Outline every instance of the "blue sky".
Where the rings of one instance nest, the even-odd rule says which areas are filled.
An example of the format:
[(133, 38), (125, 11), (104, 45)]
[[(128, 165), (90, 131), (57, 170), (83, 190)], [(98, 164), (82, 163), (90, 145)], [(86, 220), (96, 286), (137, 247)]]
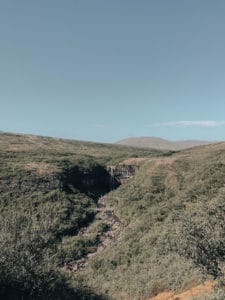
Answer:
[(111, 142), (130, 136), (158, 136), (170, 139), (203, 139), (216, 140), (225, 139), (225, 4), (225, 0), (135, 0), (38, 0), (1, 0), (0, 5), (0, 130), (96, 141)]

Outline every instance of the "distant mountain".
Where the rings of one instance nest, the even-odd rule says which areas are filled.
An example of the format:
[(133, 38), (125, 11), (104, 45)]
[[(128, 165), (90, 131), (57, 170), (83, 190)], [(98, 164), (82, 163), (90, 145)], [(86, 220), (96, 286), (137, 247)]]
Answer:
[(213, 143), (209, 141), (193, 140), (175, 141), (171, 141), (164, 139), (156, 137), (131, 137), (133, 138), (129, 138), (118, 141), (117, 144), (125, 145), (144, 148), (148, 148), (164, 150), (181, 150), (191, 148), (195, 146), (204, 145), (206, 145), (211, 143)]

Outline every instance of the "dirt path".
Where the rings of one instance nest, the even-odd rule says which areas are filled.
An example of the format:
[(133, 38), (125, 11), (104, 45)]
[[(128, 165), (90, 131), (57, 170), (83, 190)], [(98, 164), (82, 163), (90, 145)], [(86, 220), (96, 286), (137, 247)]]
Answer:
[(163, 292), (152, 298), (149, 299), (151, 300), (192, 300), (196, 298), (194, 297), (201, 296), (209, 296), (211, 292), (212, 294), (214, 283), (211, 281), (206, 281), (205, 283), (194, 287), (184, 292), (179, 294), (175, 294), (173, 291)]
[[(97, 203), (97, 207), (96, 209), (97, 213), (94, 220), (98, 220), (102, 222), (106, 225), (107, 229), (107, 230), (103, 232), (98, 236), (99, 242), (97, 248), (94, 252), (90, 253), (86, 256), (81, 259), (75, 261), (68, 266), (71, 271), (77, 271), (84, 268), (87, 265), (91, 258), (92, 258), (107, 247), (108, 245), (114, 241), (119, 239), (120, 234), (123, 230), (124, 226), (114, 212), (114, 209), (112, 208), (107, 207), (106, 202), (106, 197), (108, 196), (104, 196), (100, 197)], [(92, 224), (90, 224), (90, 225), (84, 228), (82, 228), (78, 234), (82, 236), (88, 235), (89, 228), (90, 228)]]

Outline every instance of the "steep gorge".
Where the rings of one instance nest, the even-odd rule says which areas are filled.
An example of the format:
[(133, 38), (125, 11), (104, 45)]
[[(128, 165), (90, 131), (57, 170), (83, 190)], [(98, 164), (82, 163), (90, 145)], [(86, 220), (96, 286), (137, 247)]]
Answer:
[[(73, 171), (69, 172), (70, 176), (66, 186), (73, 186), (83, 191), (89, 195), (94, 195), (96, 203), (95, 216), (91, 222), (80, 228), (79, 232), (76, 234), (81, 238), (87, 237), (91, 234), (93, 225), (97, 222), (101, 222), (104, 228), (97, 235), (96, 247), (82, 257), (69, 262), (66, 268), (74, 272), (79, 270), (85, 268), (92, 258), (107, 247), (113, 242), (119, 239), (121, 233), (124, 228), (124, 225), (116, 214), (115, 210), (107, 205), (107, 194), (126, 182), (130, 178), (134, 176), (138, 166), (130, 165), (120, 164), (116, 166), (110, 166), (103, 168), (99, 166), (83, 176), (77, 168), (73, 169)], [(96, 202), (96, 195), (99, 197)]]

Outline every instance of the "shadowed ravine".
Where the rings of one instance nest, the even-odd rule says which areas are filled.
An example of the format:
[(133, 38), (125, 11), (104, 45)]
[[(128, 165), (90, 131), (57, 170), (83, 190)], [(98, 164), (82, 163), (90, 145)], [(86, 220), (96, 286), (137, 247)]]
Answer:
[[(90, 230), (95, 220), (96, 221), (101, 222), (104, 226), (104, 230), (98, 234), (98, 242), (97, 247), (94, 252), (89, 253), (85, 256), (68, 264), (69, 269), (76, 272), (81, 269), (85, 268), (91, 259), (113, 242), (119, 239), (120, 235), (124, 228), (124, 225), (117, 216), (113, 208), (107, 206), (107, 192), (106, 194), (98, 198), (97, 203), (95, 219), (91, 223), (84, 227), (79, 230), (78, 235), (82, 237), (88, 236)], [(126, 182), (129, 178), (133, 177), (137, 169), (137, 166), (131, 165), (127, 165), (119, 164), (121, 165), (107, 167), (107, 170), (110, 176), (110, 190), (112, 191), (118, 188), (122, 184)]]

